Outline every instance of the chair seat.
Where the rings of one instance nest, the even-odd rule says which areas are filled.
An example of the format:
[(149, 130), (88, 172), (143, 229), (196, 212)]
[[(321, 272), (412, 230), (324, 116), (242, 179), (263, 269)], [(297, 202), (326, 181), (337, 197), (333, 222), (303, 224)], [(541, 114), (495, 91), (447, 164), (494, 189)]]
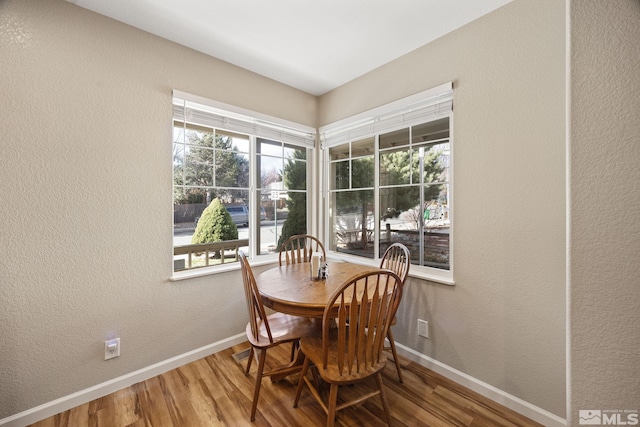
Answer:
[(349, 384), (370, 376), (382, 370), (385, 366), (387, 359), (386, 357), (381, 357), (379, 362), (367, 368), (361, 368), (359, 372), (354, 363), (351, 374), (344, 374), (348, 369), (344, 366), (342, 376), (338, 369), (338, 362), (337, 357), (338, 351), (335, 339), (331, 339), (331, 343), (329, 346), (329, 352), (327, 368), (323, 370), (322, 353), (322, 338), (319, 334), (305, 336), (300, 339), (300, 347), (302, 351), (311, 361), (316, 367), (322, 379), (329, 383), (340, 384)]
[(296, 341), (302, 336), (308, 335), (316, 333), (317, 328), (314, 322), (310, 319), (296, 316), (292, 316), (282, 313), (277, 312), (266, 317), (274, 343), (271, 343), (265, 326), (265, 322), (258, 320), (258, 336), (256, 340), (251, 330), (251, 323), (247, 324), (246, 329), (246, 334), (248, 339), (252, 346), (259, 348), (267, 348), (280, 343)]

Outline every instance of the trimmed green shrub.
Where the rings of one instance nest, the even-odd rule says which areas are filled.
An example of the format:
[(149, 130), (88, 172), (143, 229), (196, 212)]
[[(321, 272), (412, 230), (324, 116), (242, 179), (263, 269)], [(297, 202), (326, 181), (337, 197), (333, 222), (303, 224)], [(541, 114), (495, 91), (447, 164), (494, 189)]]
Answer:
[[(281, 246), (284, 241), (293, 235), (302, 234), (307, 234), (307, 193), (289, 192), (287, 201), (288, 215), (283, 225), (282, 232), (277, 244), (277, 251), (281, 251)], [(306, 159), (306, 154), (304, 150), (296, 150), (292, 159), (287, 160), (284, 170), (283, 176), (286, 187), (291, 189), (302, 190), (306, 189), (307, 166), (306, 162), (296, 161), (299, 159)]]
[(219, 199), (215, 198), (203, 212), (198, 222), (194, 233), (192, 237), (192, 244), (206, 243), (238, 239), (238, 231), (236, 226), (233, 222), (229, 213)]
[(277, 244), (277, 252), (281, 251), (281, 247), (285, 240), (294, 235), (303, 234), (307, 234), (306, 213), (306, 194), (302, 193), (290, 193), (288, 202), (289, 212), (286, 220), (283, 225), (280, 237)]

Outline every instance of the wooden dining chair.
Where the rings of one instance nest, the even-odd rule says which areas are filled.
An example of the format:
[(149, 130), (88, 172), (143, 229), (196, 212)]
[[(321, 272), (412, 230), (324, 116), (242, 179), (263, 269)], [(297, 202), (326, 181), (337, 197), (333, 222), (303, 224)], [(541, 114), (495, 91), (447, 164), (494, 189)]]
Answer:
[[(334, 292), (325, 307), (322, 322), (322, 334), (306, 336), (300, 339), (300, 349), (305, 356), (293, 407), (297, 407), (305, 383), (313, 396), (327, 414), (327, 426), (334, 426), (337, 411), (358, 404), (371, 397), (380, 396), (387, 423), (391, 425), (391, 418), (383, 387), (381, 372), (386, 363), (387, 359), (383, 352), (385, 337), (400, 300), (402, 292), (401, 279), (392, 271), (378, 270), (359, 274), (348, 280)], [(366, 380), (372, 376), (376, 379), (377, 389), (364, 395), (337, 405), (338, 389), (340, 385), (348, 385)], [(311, 362), (315, 365), (317, 372), (324, 382), (330, 385), (328, 403), (324, 402), (314, 381), (307, 378), (306, 374)]]
[(279, 263), (282, 267), (284, 260), (284, 264), (293, 264), (311, 261), (311, 255), (315, 252), (321, 252), (324, 260), (326, 260), (326, 252), (324, 246), (319, 239), (311, 235), (303, 234), (305, 235), (295, 235), (288, 238), (281, 246), (279, 257)]
[(263, 305), (253, 273), (246, 256), (243, 252), (239, 253), (247, 306), (249, 315), (249, 321), (246, 327), (246, 334), (251, 347), (249, 357), (244, 375), (249, 374), (254, 355), (258, 356), (258, 368), (254, 390), (250, 419), (254, 422), (261, 385), (263, 377), (276, 375), (282, 377), (300, 370), (300, 366), (289, 365), (264, 372), (265, 363), (268, 349), (286, 343), (291, 343), (295, 348), (300, 338), (306, 335), (317, 333), (314, 323), (309, 319), (276, 312), (267, 316)]
[[(404, 244), (398, 243), (393, 243), (385, 251), (381, 260), (380, 268), (388, 269), (396, 273), (400, 278), (403, 286), (409, 271), (411, 262), (409, 249)], [(403, 379), (391, 326), (389, 328), (387, 335), (389, 343), (389, 347), (385, 347), (385, 350), (390, 350), (392, 354), (400, 383), (403, 383)], [(398, 319), (394, 316), (390, 326), (395, 325)]]

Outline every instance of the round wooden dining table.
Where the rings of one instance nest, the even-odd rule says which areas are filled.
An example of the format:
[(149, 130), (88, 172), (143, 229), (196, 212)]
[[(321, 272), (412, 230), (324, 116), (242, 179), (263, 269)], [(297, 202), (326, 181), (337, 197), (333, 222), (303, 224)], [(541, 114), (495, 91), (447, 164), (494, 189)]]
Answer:
[(328, 261), (328, 277), (324, 279), (311, 279), (310, 268), (311, 263), (303, 263), (284, 265), (268, 269), (256, 276), (257, 285), (264, 305), (276, 311), (292, 315), (321, 319), (326, 305), (334, 291), (352, 277), (359, 274), (371, 271), (379, 271), (378, 267), (342, 262)]

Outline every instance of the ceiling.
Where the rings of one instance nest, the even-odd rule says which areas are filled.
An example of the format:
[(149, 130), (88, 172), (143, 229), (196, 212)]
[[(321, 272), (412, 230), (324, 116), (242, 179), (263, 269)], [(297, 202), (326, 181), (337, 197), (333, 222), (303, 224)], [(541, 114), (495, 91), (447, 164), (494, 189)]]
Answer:
[(434, 40), (508, 3), (513, 0), (223, 0), (66, 0), (77, 5), (265, 76), (314, 95), (321, 95), (347, 82)]

